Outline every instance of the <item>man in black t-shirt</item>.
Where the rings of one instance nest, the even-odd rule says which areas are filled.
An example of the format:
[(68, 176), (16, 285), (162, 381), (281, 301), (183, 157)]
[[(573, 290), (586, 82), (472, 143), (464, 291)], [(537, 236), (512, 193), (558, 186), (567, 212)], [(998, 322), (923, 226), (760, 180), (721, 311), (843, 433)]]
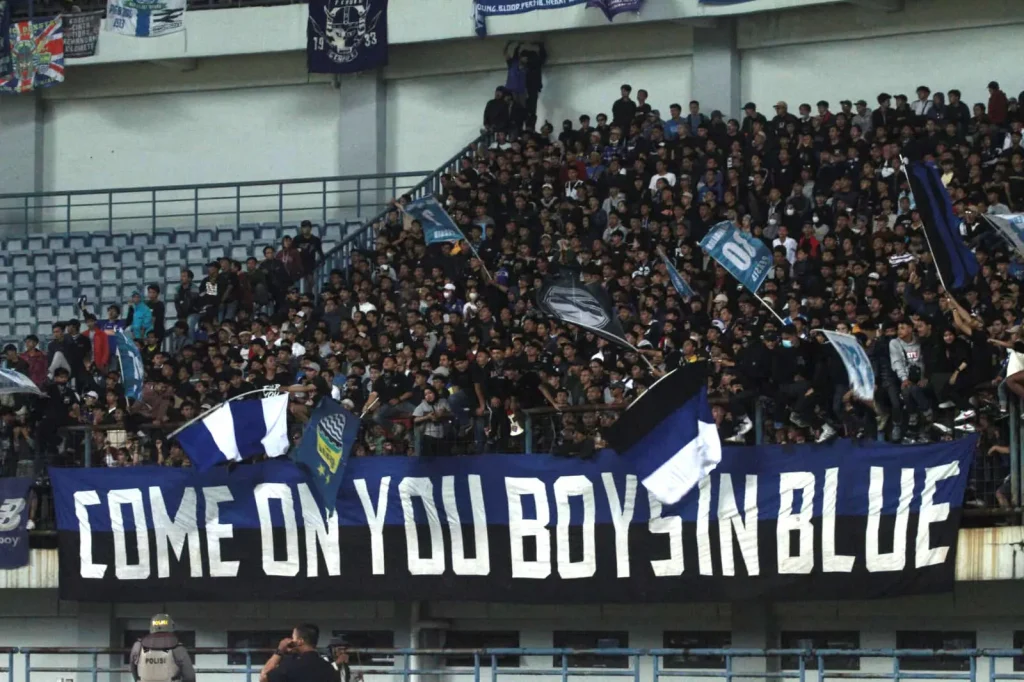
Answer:
[(260, 682), (338, 682), (337, 672), (331, 664), (318, 654), (316, 648), (319, 638), (319, 628), (312, 624), (302, 624), (294, 628), (292, 635), (281, 640), (277, 650), (260, 671)]

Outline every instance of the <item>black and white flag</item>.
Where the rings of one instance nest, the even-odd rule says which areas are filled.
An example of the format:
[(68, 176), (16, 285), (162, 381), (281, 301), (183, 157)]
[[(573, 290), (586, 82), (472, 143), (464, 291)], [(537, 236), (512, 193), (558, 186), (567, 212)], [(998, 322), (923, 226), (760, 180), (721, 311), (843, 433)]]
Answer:
[(547, 280), (537, 294), (537, 305), (545, 314), (560, 320), (586, 329), (614, 343), (632, 346), (625, 338), (625, 334), (615, 314), (614, 304), (606, 289), (597, 284), (587, 285), (581, 282), (573, 272), (565, 271)]

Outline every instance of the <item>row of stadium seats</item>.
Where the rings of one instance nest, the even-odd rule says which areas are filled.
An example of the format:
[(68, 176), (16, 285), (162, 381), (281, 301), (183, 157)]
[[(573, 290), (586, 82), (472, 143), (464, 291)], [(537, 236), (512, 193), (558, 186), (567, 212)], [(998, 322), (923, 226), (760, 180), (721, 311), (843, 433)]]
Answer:
[[(37, 254), (41, 252), (66, 252), (77, 253), (85, 249), (97, 250), (107, 248), (117, 250), (132, 249), (139, 250), (151, 247), (206, 245), (227, 245), (236, 243), (278, 245), (285, 235), (298, 235), (299, 224), (260, 223), (256, 224), (244, 224), (238, 227), (220, 226), (214, 229), (206, 228), (195, 229), (189, 228), (159, 229), (151, 233), (92, 233), (39, 235), (12, 237), (0, 240), (0, 258), (11, 258), (17, 254)], [(325, 226), (315, 225), (314, 232), (324, 240), (341, 241), (346, 226), (336, 222), (328, 222)]]

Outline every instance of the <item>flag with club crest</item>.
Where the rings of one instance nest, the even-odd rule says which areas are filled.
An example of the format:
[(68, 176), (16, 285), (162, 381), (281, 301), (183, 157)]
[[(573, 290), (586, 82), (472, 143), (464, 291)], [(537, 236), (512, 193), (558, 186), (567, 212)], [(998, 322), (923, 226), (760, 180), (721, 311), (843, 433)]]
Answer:
[(11, 24), (9, 34), (11, 65), (11, 72), (0, 76), (0, 92), (21, 94), (40, 88), (51, 86), (64, 80), (64, 43), (61, 17), (46, 21), (23, 21)]

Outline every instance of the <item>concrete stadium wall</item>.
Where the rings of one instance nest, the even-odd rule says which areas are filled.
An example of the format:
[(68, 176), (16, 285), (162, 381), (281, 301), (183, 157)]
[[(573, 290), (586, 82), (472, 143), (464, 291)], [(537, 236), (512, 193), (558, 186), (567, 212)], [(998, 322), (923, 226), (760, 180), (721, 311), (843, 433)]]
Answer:
[[(973, 631), (978, 648), (1013, 648), (1015, 632), (1022, 629), (1018, 596), (1024, 598), (1024, 585), (1006, 582), (957, 586), (956, 592), (944, 595), (870, 601), (763, 604), (753, 603), (715, 604), (543, 606), (437, 602), (421, 604), (425, 617), (446, 621), (452, 630), (518, 630), (522, 647), (551, 647), (553, 630), (628, 631), (629, 647), (662, 648), (664, 631), (729, 632), (733, 648), (777, 646), (783, 633), (858, 631), (861, 648), (896, 648), (898, 631)], [(58, 601), (55, 591), (0, 591), (0, 641), (5, 646), (121, 647), (125, 630), (144, 630), (152, 613), (170, 611), (180, 630), (194, 630), (199, 647), (225, 647), (229, 630), (287, 630), (299, 621), (317, 623), (322, 631), (392, 630), (396, 648), (410, 645), (411, 605), (385, 602), (307, 603), (272, 601), (231, 604), (80, 604)], [(34, 665), (89, 665), (87, 656), (33, 656)], [(887, 658), (861, 658), (861, 672), (891, 673), (893, 663)], [(34, 673), (32, 681), (89, 680), (87, 673)], [(226, 654), (199, 656), (199, 666), (225, 668)], [(550, 657), (534, 656), (522, 660), (524, 668), (552, 668)], [(763, 660), (738, 662), (736, 672), (764, 672)], [(209, 673), (201, 678), (206, 682), (238, 682), (242, 676)], [(461, 673), (424, 676), (445, 682), (468, 680), (465, 670)], [(419, 645), (440, 647), (443, 636), (429, 632)], [(367, 675), (368, 682), (388, 682), (401, 679), (399, 675)], [(1000, 660), (996, 666), (999, 673), (1011, 673), (1012, 661)], [(980, 661), (977, 679), (987, 679), (989, 662)], [(24, 679), (19, 658), (12, 679)], [(423, 660), (420, 667), (439, 665), (438, 661)], [(813, 668), (807, 672), (807, 682), (816, 682)], [(650, 680), (649, 662), (641, 678)], [(553, 677), (539, 676), (540, 682), (553, 682)]]

